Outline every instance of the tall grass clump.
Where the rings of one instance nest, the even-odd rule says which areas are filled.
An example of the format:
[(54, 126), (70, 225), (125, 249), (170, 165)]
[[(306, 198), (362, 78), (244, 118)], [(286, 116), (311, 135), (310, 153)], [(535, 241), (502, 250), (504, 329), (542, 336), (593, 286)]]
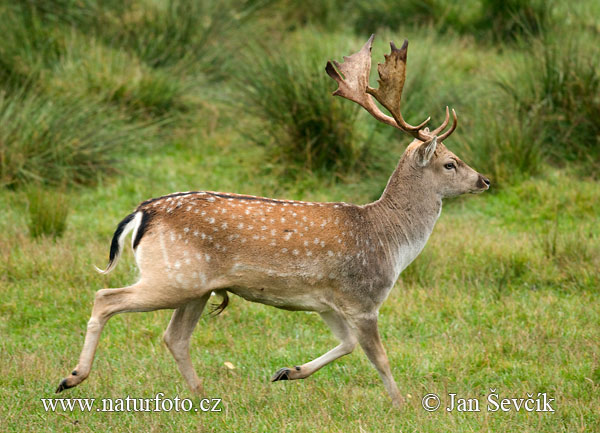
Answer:
[(9, 3), (0, 4), (0, 29), (2, 29), (2, 38), (0, 38), (0, 87), (7, 89), (18, 88), (29, 84), (36, 79), (42, 69), (50, 67), (56, 63), (64, 51), (65, 41), (65, 35), (51, 26), (45, 25), (38, 15), (27, 13), (22, 9)]
[(542, 34), (549, 27), (552, 17), (553, 0), (481, 0), (481, 14), (478, 20), (475, 24), (475, 28), (482, 33), (486, 32), (490, 34), (493, 41), (497, 42), (506, 41), (514, 41), (521, 37), (525, 36), (530, 37)]
[(409, 26), (428, 25), (433, 24), (440, 20), (443, 13), (439, 0), (414, 0), (398, 1), (372, 0), (370, 1), (355, 1), (355, 11), (354, 26), (357, 32), (371, 33), (380, 28), (387, 28), (391, 30), (396, 30), (402, 26)]
[(126, 151), (146, 146), (153, 127), (133, 122), (128, 123), (102, 106), (88, 103), (84, 101), (63, 101), (23, 92), (8, 94), (0, 94), (0, 182), (0, 186), (15, 186), (33, 181), (46, 184), (72, 183), (89, 184), (105, 173), (114, 171), (119, 159)]
[(28, 205), (28, 224), (30, 236), (35, 238), (43, 236), (61, 237), (65, 230), (67, 225), (67, 219), (69, 211), (69, 203), (66, 194), (60, 190), (44, 188), (38, 184), (32, 184), (26, 189), (26, 194)]
[(229, 0), (218, 2), (207, 0), (169, 0), (165, 2), (151, 5), (140, 5), (117, 17), (113, 27), (105, 37), (106, 42), (133, 52), (151, 67), (163, 67), (177, 64), (184, 65), (188, 68), (198, 68), (215, 71), (222, 67), (222, 62), (226, 61), (229, 50), (224, 48), (241, 41), (233, 35), (254, 13), (268, 3), (268, 0), (234, 2)]
[(592, 41), (567, 36), (560, 40), (550, 40), (546, 38), (535, 43), (530, 52), (517, 67), (514, 75), (501, 81), (501, 87), (514, 103), (519, 114), (526, 118), (538, 118), (540, 126), (538, 132), (543, 140), (545, 152), (556, 161), (566, 159), (576, 161), (586, 161), (598, 166), (600, 154), (600, 67), (600, 46)]
[(542, 136), (539, 132), (540, 123), (536, 119), (523, 116), (507, 107), (499, 110), (500, 104), (490, 104), (485, 106), (481, 105), (473, 113), (464, 128), (469, 132), (458, 137), (461, 157), (480, 172), (490, 177), (491, 181), (495, 188), (514, 184), (540, 172), (544, 158)]
[(448, 33), (464, 35), (472, 35), (484, 40), (494, 42), (513, 41), (522, 36), (533, 36), (541, 34), (552, 19), (552, 2), (541, 0), (466, 0), (459, 2), (444, 0), (354, 0), (354, 28), (360, 32), (372, 32), (379, 28), (387, 28), (394, 31), (407, 26), (411, 28), (427, 28), (438, 33)]
[(190, 108), (188, 93), (192, 84), (190, 79), (166, 69), (153, 69), (131, 54), (105, 45), (96, 39), (87, 39), (75, 32), (60, 61), (52, 70), (52, 74), (44, 83), (45, 91), (49, 94), (63, 95), (67, 94), (72, 98), (96, 100), (125, 109), (128, 113), (138, 117), (150, 117), (159, 118), (172, 115)]
[(300, 44), (284, 43), (282, 48), (271, 51), (256, 48), (237, 70), (236, 79), (242, 109), (253, 115), (258, 122), (250, 134), (259, 143), (266, 146), (276, 164), (283, 163), (288, 169), (301, 168), (318, 171), (344, 170), (354, 166), (366, 156), (367, 148), (359, 144), (362, 137), (357, 122), (358, 106), (340, 98), (331, 96), (337, 85), (326, 73), (324, 67), (328, 58), (333, 54), (347, 51), (324, 46), (323, 41), (313, 37), (302, 37)]

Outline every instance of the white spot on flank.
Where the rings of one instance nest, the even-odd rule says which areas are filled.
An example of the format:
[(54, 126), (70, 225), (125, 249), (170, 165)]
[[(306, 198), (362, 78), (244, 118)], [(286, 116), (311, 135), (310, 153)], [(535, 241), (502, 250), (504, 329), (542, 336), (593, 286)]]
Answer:
[(186, 211), (190, 211), (192, 207), (193, 206), (187, 206), (186, 209)]
[(273, 228), (270, 232), (272, 236), (275, 236), (276, 234), (276, 230), (274, 229)]
[(293, 233), (289, 232), (284, 235), (284, 240), (286, 240), (286, 241), (290, 239), (292, 234)]
[(307, 256), (312, 256), (312, 252), (309, 250), (307, 250), (306, 253)]
[(210, 202), (215, 202), (215, 198), (213, 197), (209, 197), (207, 200)]
[(206, 211), (202, 211), (201, 213), (201, 217), (202, 216), (206, 215)]
[(329, 257), (330, 255), (330, 257), (334, 255), (333, 252), (334, 251), (328, 250), (327, 253)]
[(315, 238), (314, 241), (315, 244), (319, 244), (319, 238)]
[(323, 241), (321, 241), (320, 244), (321, 247), (324, 247), (325, 246), (325, 242)]
[(181, 267), (181, 263), (178, 261), (177, 260), (174, 264), (175, 269), (179, 269)]
[(202, 233), (200, 234), (202, 239), (205, 239), (206, 238), (206, 234), (204, 233)]
[(211, 256), (209, 254), (205, 254), (205, 258), (206, 262), (210, 262)]
[(292, 254), (297, 255), (299, 254), (299, 251), (296, 249), (295, 248), (292, 252)]
[(183, 231), (185, 232), (183, 233), (188, 233), (190, 229), (187, 227), (185, 227)]
[(281, 218), (281, 223), (285, 223), (285, 221), (286, 221), (284, 217)]
[(227, 221), (226, 223), (225, 221), (221, 226), (222, 229), (227, 229), (228, 225)]
[(211, 217), (212, 218), (208, 218), (208, 221), (210, 224), (214, 224), (215, 220), (215, 218)]
[(287, 248), (283, 248), (282, 251), (282, 253), (287, 253), (288, 249)]
[(250, 213), (249, 209), (246, 209), (245, 212), (246, 215), (249, 215)]
[(186, 264), (190, 264), (191, 263), (191, 259), (190, 258), (186, 258), (185, 261)]
[(237, 229), (243, 229), (244, 225), (243, 223), (239, 223), (237, 227), (239, 228)]
[(195, 230), (193, 233), (193, 234), (196, 238), (199, 234), (198, 230)]
[(267, 230), (267, 226), (262, 226), (261, 229), (263, 231)]
[(307, 247), (309, 243), (308, 241), (304, 241), (304, 243), (303, 243), (305, 247)]

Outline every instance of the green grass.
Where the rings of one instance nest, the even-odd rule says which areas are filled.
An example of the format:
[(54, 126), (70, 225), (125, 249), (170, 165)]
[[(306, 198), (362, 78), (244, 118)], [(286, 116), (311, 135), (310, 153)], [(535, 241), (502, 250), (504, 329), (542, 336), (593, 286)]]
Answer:
[[(451, 3), (442, 0), (399, 2), (300, 2), (293, 0), (210, 3), (185, 0), (137, 0), (100, 2), (96, 0), (32, 0), (24, 3), (0, 2), (0, 156), (0, 431), (183, 431), (546, 432), (599, 431), (600, 342), (600, 231), (598, 227), (598, 72), (598, 1), (558, 2), (540, 13), (537, 1)], [(96, 290), (132, 284), (138, 276), (129, 247), (114, 273), (102, 277), (92, 267), (106, 264), (111, 236), (118, 222), (142, 200), (176, 191), (213, 190), (306, 200), (364, 203), (377, 199), (410, 138), (379, 124), (349, 101), (330, 96), (336, 85), (324, 72), (325, 62), (355, 52), (376, 28), (371, 86), (389, 40), (410, 39), (403, 113), (410, 124), (432, 115), (432, 125), (440, 122), (446, 104), (457, 109), (460, 126), (445, 144), (468, 164), (492, 179), (492, 189), (482, 195), (449, 200), (424, 251), (405, 271), (380, 312), (380, 328), (395, 379), (408, 402), (399, 412), (393, 409), (378, 375), (359, 348), (303, 381), (268, 383), (276, 369), (308, 361), (331, 349), (337, 342), (315, 314), (281, 311), (234, 297), (222, 316), (202, 317), (192, 340), (192, 358), (209, 397), (223, 398), (223, 413), (116, 413), (44, 412), (40, 398), (51, 398), (59, 380), (76, 364)], [(161, 338), (171, 312), (121, 314), (111, 319), (103, 333), (91, 377), (60, 398), (153, 397), (156, 393), (193, 398)], [(420, 399), (429, 392), (484, 398), (492, 387), (504, 398), (544, 392), (556, 400), (556, 414), (425, 412)], [(484, 22), (483, 3), (498, 6), (496, 27)], [(46, 235), (35, 236), (35, 229), (45, 227)]]
[[(93, 190), (71, 192), (72, 211), (68, 229), (61, 240), (30, 240), (20, 216), (25, 205), (19, 193), (4, 193), (0, 198), (3, 207), (0, 280), (2, 286), (0, 398), (5, 409), (3, 429), (11, 432), (26, 429), (56, 431), (113, 429), (126, 431), (170, 428), (227, 431), (406, 431), (465, 431), (565, 431), (597, 429), (598, 384), (599, 292), (597, 269), (600, 264), (599, 236), (594, 205), (600, 198), (600, 189), (595, 181), (576, 180), (567, 172), (545, 168), (545, 175), (499, 192), (449, 201), (423, 254), (408, 268), (380, 312), (381, 329), (395, 377), (405, 395), (410, 395), (403, 410), (393, 410), (378, 376), (360, 349), (328, 366), (305, 381), (270, 384), (267, 379), (277, 368), (313, 359), (337, 343), (315, 314), (285, 312), (233, 297), (231, 306), (218, 318), (202, 318), (192, 340), (192, 357), (205, 383), (207, 396), (223, 398), (225, 411), (217, 414), (148, 413), (44, 413), (39, 398), (51, 398), (58, 380), (76, 363), (95, 291), (103, 287), (119, 287), (135, 281), (136, 273), (129, 251), (115, 272), (103, 278), (91, 266), (105, 264), (110, 237), (117, 222), (141, 199), (191, 187), (262, 194), (277, 190), (277, 180), (253, 176), (253, 170), (239, 170), (238, 159), (249, 163), (262, 157), (261, 149), (249, 150), (243, 141), (218, 138), (220, 134), (203, 141), (203, 153), (195, 152), (196, 143), (171, 146), (167, 153), (129, 161), (131, 175)], [(92, 374), (85, 383), (60, 397), (152, 397), (157, 393), (192, 398), (161, 340), (170, 312), (120, 314), (109, 321), (102, 338)], [(546, 392), (557, 401), (555, 414), (491, 413), (425, 413), (419, 401), (428, 392), (483, 398), (492, 386), (505, 397), (526, 397), (526, 393)], [(273, 195), (311, 200), (342, 199), (365, 203), (384, 183), (387, 172), (355, 189), (335, 182), (304, 194), (292, 186)], [(227, 360), (236, 367), (233, 371), (223, 365)]]
[(29, 235), (35, 238), (42, 236), (49, 236), (58, 237), (62, 236), (67, 226), (67, 219), (69, 211), (69, 205), (63, 192), (50, 189), (46, 189), (34, 184), (27, 193), (27, 197), (29, 216)]

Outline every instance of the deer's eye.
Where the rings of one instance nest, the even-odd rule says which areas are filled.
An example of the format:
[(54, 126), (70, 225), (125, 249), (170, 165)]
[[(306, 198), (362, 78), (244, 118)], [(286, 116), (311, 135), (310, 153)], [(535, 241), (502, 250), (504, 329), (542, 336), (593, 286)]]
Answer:
[(454, 163), (450, 162), (451, 163), (446, 163), (444, 166), (445, 169), (449, 170), (456, 169), (456, 167)]

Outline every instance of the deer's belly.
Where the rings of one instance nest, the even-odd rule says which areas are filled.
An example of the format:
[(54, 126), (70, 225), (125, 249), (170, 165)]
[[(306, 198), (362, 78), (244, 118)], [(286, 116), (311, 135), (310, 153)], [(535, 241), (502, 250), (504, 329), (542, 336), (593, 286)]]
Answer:
[(256, 302), (288, 310), (303, 311), (318, 311), (316, 312), (326, 311), (330, 309), (327, 302), (323, 299), (321, 295), (317, 294), (312, 291), (304, 292), (300, 289), (296, 290), (284, 289), (277, 289), (269, 287), (232, 287), (227, 290), (251, 302)]

